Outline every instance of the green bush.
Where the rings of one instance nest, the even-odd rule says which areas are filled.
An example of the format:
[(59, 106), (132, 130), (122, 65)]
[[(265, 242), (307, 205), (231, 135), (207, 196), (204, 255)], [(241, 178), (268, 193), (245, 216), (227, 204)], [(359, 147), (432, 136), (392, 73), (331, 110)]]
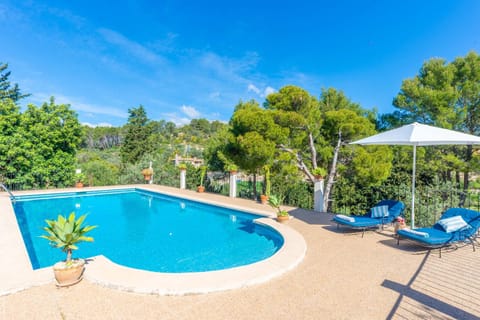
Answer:
[(302, 180), (295, 176), (284, 176), (272, 174), (271, 178), (272, 188), (271, 194), (276, 194), (283, 198), (283, 203), (289, 206), (293, 206), (306, 209), (313, 209), (313, 186), (309, 183)]

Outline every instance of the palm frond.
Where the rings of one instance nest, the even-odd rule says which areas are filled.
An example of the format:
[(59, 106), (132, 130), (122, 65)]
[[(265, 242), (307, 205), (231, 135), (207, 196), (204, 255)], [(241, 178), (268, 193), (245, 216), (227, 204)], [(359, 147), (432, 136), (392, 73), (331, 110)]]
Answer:
[(73, 211), (68, 217), (60, 215), (59, 214), (57, 220), (45, 220), (47, 225), (42, 229), (47, 233), (40, 236), (40, 237), (48, 240), (53, 247), (60, 248), (62, 251), (67, 253), (67, 259), (68, 261), (70, 251), (79, 249), (78, 248), (77, 244), (81, 242), (92, 242), (94, 238), (85, 236), (86, 233), (98, 227), (96, 226), (82, 226), (86, 218), (86, 215), (82, 215), (77, 220)]

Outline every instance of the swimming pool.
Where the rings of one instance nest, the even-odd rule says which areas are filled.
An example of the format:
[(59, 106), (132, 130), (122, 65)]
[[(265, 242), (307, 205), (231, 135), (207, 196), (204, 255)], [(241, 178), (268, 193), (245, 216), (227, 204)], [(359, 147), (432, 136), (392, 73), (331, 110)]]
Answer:
[(77, 192), (42, 195), (19, 196), (14, 204), (15, 213), (33, 269), (37, 269), (51, 265), (65, 257), (61, 251), (50, 247), (47, 241), (38, 237), (43, 233), (44, 219), (55, 219), (58, 214), (67, 214), (73, 211), (77, 214), (88, 214), (86, 224), (100, 226), (91, 232), (96, 242), (79, 244), (79, 250), (73, 254), (83, 257), (103, 255), (115, 263), (129, 267), (151, 271), (174, 273), (185, 272), (198, 272), (220, 270), (246, 265), (266, 259), (276, 253), (283, 246), (283, 238), (279, 233), (267, 226), (256, 224), (253, 220), (259, 217), (245, 212), (210, 205), (149, 191), (134, 188), (129, 189), (89, 192)]

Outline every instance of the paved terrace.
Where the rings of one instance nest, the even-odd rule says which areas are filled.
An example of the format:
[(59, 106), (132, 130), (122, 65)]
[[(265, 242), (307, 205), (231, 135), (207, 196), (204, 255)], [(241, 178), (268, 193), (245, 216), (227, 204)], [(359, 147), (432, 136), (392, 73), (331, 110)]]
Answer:
[[(300, 232), (307, 244), (306, 256), (297, 267), (265, 283), (248, 286), (238, 289), (206, 294), (178, 296), (166, 296), (135, 293), (112, 289), (92, 283), (86, 279), (71, 288), (55, 288), (50, 270), (44, 269), (35, 279), (36, 283), (29, 282), (28, 278), (17, 287), (18, 292), (14, 293), (8, 279), (31, 272), (20, 268), (13, 268), (3, 258), (0, 270), (0, 319), (480, 319), (480, 250), (473, 252), (470, 245), (443, 253), (440, 259), (436, 250), (427, 253), (403, 240), (398, 248), (390, 228), (377, 232), (367, 232), (363, 239), (360, 234), (337, 229), (331, 221), (331, 215), (292, 208), (293, 219), (286, 226)], [(169, 188), (159, 187), (162, 191), (177, 192), (190, 197), (271, 212), (269, 208), (248, 200), (236, 199)], [(16, 228), (0, 211), (0, 233), (16, 233), (10, 229)], [(24, 259), (25, 252), (19, 250), (18, 259)], [(1, 195), (0, 205), (4, 205), (5, 196)], [(0, 246), (3, 250), (7, 244), (0, 242)]]

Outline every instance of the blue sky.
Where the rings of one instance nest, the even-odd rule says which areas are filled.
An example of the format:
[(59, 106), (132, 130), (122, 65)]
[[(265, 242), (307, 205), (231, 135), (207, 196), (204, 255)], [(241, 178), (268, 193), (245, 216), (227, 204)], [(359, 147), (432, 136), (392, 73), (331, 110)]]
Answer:
[(334, 87), (365, 108), (377, 108), (380, 113), (393, 112), (392, 99), (399, 91), (403, 79), (414, 77), (423, 63), (434, 56), (450, 61), (473, 50), (480, 54), (480, 0), (373, 1), (208, 1), (154, 0), (118, 1), (64, 0), (38, 1), (0, 0), (0, 62), (9, 63), (11, 80), (33, 96), (21, 102), (39, 105), (54, 96), (58, 103), (70, 103), (83, 123), (121, 125), (126, 124), (129, 108), (144, 106), (150, 119), (172, 121), (178, 124), (188, 123), (192, 118), (228, 121), (238, 100), (256, 99), (262, 104), (266, 94), (289, 84), (300, 86), (318, 98), (322, 88)]

